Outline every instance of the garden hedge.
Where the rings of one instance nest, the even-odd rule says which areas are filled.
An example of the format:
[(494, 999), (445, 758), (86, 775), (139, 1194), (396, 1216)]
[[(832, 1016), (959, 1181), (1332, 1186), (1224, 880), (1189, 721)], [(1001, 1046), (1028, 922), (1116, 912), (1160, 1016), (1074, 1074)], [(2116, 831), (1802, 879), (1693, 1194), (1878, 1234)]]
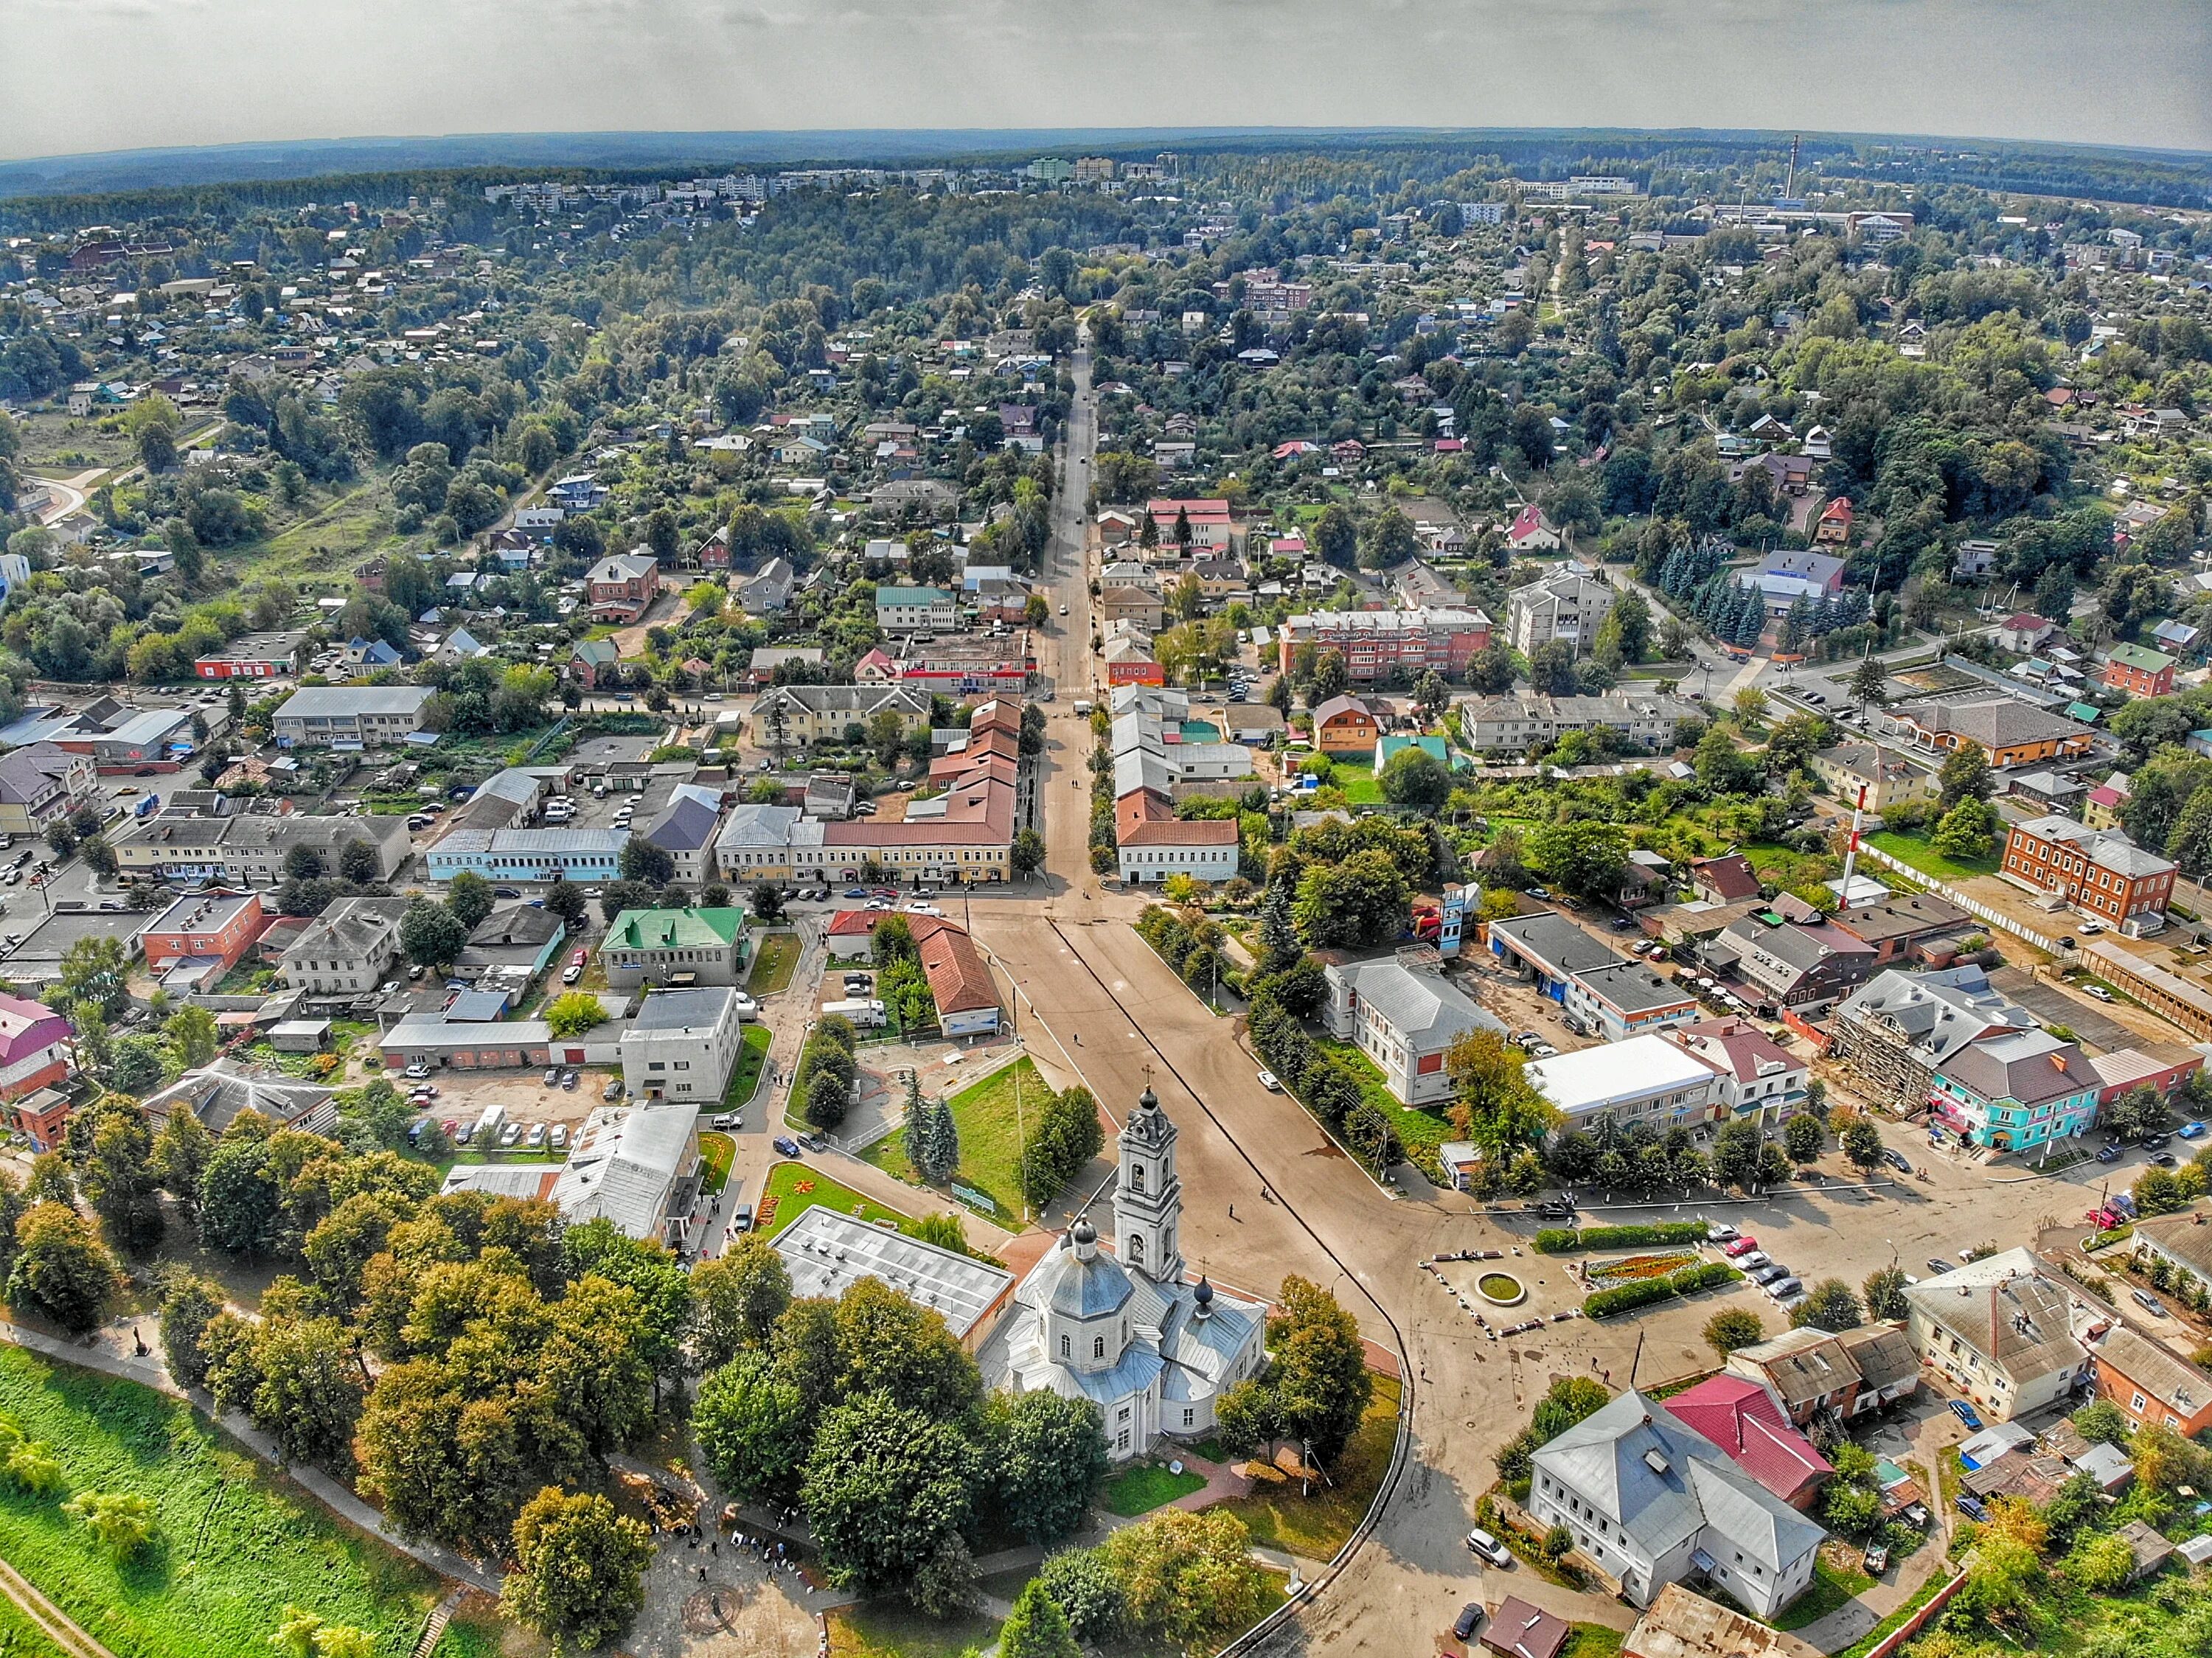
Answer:
[(1683, 1269), (1665, 1278), (1633, 1283), (1594, 1293), (1586, 1299), (1583, 1310), (1589, 1317), (1599, 1318), (1742, 1279), (1742, 1273), (1724, 1263), (1709, 1262)]
[(1602, 1248), (1703, 1242), (1707, 1237), (1707, 1225), (1702, 1222), (1678, 1222), (1653, 1224), (1601, 1226), (1579, 1229), (1547, 1228), (1537, 1233), (1534, 1246), (1541, 1254), (1559, 1254), (1578, 1248)]

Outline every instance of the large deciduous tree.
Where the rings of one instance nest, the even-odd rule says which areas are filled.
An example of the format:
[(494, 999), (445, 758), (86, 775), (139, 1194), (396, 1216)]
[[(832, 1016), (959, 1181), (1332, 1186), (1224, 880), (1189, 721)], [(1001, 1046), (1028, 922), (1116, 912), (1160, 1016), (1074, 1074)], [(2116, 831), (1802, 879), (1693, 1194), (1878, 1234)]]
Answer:
[(644, 1603), (643, 1574), (653, 1554), (650, 1531), (641, 1521), (618, 1515), (611, 1501), (598, 1493), (572, 1495), (548, 1486), (526, 1503), (513, 1527), (514, 1569), (501, 1584), (501, 1608), (524, 1626), (562, 1647), (571, 1643), (585, 1651), (601, 1647), (624, 1631)]

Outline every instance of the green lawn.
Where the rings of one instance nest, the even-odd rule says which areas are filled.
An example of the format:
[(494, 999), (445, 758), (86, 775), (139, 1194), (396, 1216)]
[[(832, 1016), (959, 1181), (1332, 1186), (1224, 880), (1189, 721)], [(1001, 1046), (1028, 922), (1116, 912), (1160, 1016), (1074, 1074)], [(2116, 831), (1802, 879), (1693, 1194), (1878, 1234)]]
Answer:
[(1326, 785), (1341, 789), (1351, 805), (1379, 805), (1384, 802), (1369, 757), (1348, 758), (1328, 756), (1331, 770)]
[(735, 1151), (734, 1141), (727, 1133), (710, 1132), (700, 1134), (700, 1148), (705, 1168), (705, 1188), (711, 1193), (719, 1193), (726, 1187)]
[(1568, 1642), (1562, 1649), (1560, 1658), (1615, 1658), (1624, 1645), (1626, 1632), (1607, 1626), (1592, 1624), (1577, 1623), (1571, 1625), (1571, 1634)]
[(1370, 1505), (1387, 1470), (1396, 1431), (1401, 1384), (1377, 1373), (1368, 1411), (1331, 1474), (1335, 1483), (1302, 1497), (1296, 1484), (1261, 1485), (1248, 1497), (1216, 1505), (1217, 1510), (1232, 1513), (1247, 1523), (1254, 1542), (1310, 1559), (1329, 1560), (1349, 1537)]
[(757, 1090), (772, 1042), (772, 1034), (765, 1025), (757, 1023), (745, 1026), (741, 1051), (733, 1070), (724, 1102), (724, 1109), (736, 1110), (750, 1102)]
[(1774, 1627), (1785, 1631), (1798, 1631), (1841, 1607), (1873, 1586), (1873, 1579), (1855, 1567), (1846, 1570), (1839, 1569), (1823, 1555), (1816, 1557), (1813, 1580), (1807, 1588), (1772, 1620)]
[(747, 988), (756, 999), (780, 992), (788, 987), (802, 951), (798, 934), (787, 932), (771, 932), (760, 938)]
[(887, 1601), (866, 1603), (830, 1611), (827, 1615), (831, 1651), (839, 1658), (961, 1658), (991, 1647), (997, 1640), (1000, 1622), (983, 1615), (968, 1615), (939, 1620), (905, 1606)]
[(1436, 1150), (1453, 1136), (1449, 1125), (1440, 1114), (1403, 1106), (1390, 1091), (1378, 1066), (1353, 1043), (1327, 1037), (1316, 1037), (1317, 1045), (1347, 1062), (1359, 1075), (1364, 1098), (1385, 1116), (1410, 1154), (1417, 1151), (1428, 1153), (1427, 1157), (1410, 1157), (1417, 1165), (1433, 1161)]
[[(958, 1183), (985, 1193), (999, 1206), (994, 1219), (1012, 1225), (1023, 1212), (1018, 1171), (1023, 1127), (1032, 1122), (1051, 1091), (1026, 1056), (951, 1096), (950, 1104), (960, 1145), (960, 1160), (954, 1178)], [(903, 1128), (899, 1128), (861, 1153), (865, 1160), (905, 1181), (921, 1184), (906, 1155)]]
[(1205, 1478), (1187, 1469), (1182, 1473), (1174, 1473), (1164, 1464), (1145, 1464), (1130, 1468), (1108, 1479), (1100, 1491), (1099, 1503), (1111, 1513), (1132, 1519), (1205, 1487)]
[(129, 1491), (146, 1497), (155, 1510), (157, 1541), (137, 1563), (119, 1569), (87, 1542), (82, 1528), (59, 1512), (58, 1499), (0, 1497), (0, 1555), (119, 1658), (228, 1658), (263, 1651), (288, 1602), (304, 1606), (332, 1622), (366, 1629), (380, 1655), (408, 1652), (441, 1587), (432, 1574), (335, 1521), (319, 1505), (279, 1483), (186, 1406), (138, 1386), (77, 1371), (10, 1346), (0, 1348), (0, 1411), (55, 1451), (71, 1491)]
[(908, 1220), (908, 1216), (862, 1198), (860, 1194), (800, 1163), (781, 1162), (773, 1166), (756, 1215), (759, 1230), (769, 1236), (780, 1230), (808, 1208), (820, 1203), (867, 1222), (888, 1220), (896, 1224)]
[(1866, 842), (1923, 874), (1945, 882), (1962, 881), (1996, 872), (2001, 865), (1997, 857), (1958, 859), (1936, 852), (1923, 835), (1881, 830), (1865, 836)]

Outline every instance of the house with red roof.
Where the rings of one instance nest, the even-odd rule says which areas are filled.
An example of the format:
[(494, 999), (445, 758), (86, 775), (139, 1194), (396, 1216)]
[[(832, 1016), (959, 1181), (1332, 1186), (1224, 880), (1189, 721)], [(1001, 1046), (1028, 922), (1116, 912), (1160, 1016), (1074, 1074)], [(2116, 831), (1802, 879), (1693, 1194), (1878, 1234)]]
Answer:
[(1712, 903), (1728, 903), (1759, 896), (1760, 884), (1747, 856), (1738, 852), (1690, 861), (1692, 887), (1699, 899)]
[(1814, 532), (1815, 544), (1844, 545), (1850, 541), (1855, 516), (1850, 501), (1847, 497), (1837, 496), (1827, 502), (1820, 513)]
[[(986, 962), (965, 928), (945, 918), (898, 912), (914, 938), (945, 1035), (951, 1037), (995, 1034), (1001, 1013), (995, 985)], [(826, 930), (826, 948), (832, 962), (866, 961), (872, 954), (872, 936), (876, 925), (895, 912), (860, 908), (837, 911)]]
[(1802, 1512), (1809, 1509), (1834, 1467), (1799, 1430), (1791, 1424), (1763, 1388), (1747, 1379), (1723, 1371), (1666, 1400), (1667, 1411), (1715, 1443), (1743, 1472), (1769, 1492)]
[(1551, 525), (1539, 507), (1531, 503), (1521, 508), (1506, 531), (1505, 538), (1510, 547), (1518, 553), (1557, 550), (1563, 546), (1564, 539), (1558, 530)]
[(1177, 818), (1171, 800), (1152, 788), (1137, 788), (1121, 796), (1115, 803), (1116, 835), (1121, 878), (1133, 885), (1162, 883), (1178, 872), (1207, 883), (1222, 883), (1236, 876), (1238, 864), (1239, 826), (1234, 819), (1184, 820)]

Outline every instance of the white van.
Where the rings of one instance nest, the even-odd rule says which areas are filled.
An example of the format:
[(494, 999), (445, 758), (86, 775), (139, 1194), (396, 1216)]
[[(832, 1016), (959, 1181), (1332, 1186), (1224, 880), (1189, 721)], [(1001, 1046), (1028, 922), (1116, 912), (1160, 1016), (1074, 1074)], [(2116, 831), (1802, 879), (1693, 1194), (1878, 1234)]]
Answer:
[(1073, 705), (1073, 711), (1078, 716), (1087, 717), (1092, 713), (1093, 704), (1090, 700), (1078, 700)]
[(855, 999), (826, 1004), (823, 1009), (823, 1017), (840, 1016), (845, 1018), (856, 1029), (883, 1029), (889, 1023), (884, 1003), (879, 999)]

